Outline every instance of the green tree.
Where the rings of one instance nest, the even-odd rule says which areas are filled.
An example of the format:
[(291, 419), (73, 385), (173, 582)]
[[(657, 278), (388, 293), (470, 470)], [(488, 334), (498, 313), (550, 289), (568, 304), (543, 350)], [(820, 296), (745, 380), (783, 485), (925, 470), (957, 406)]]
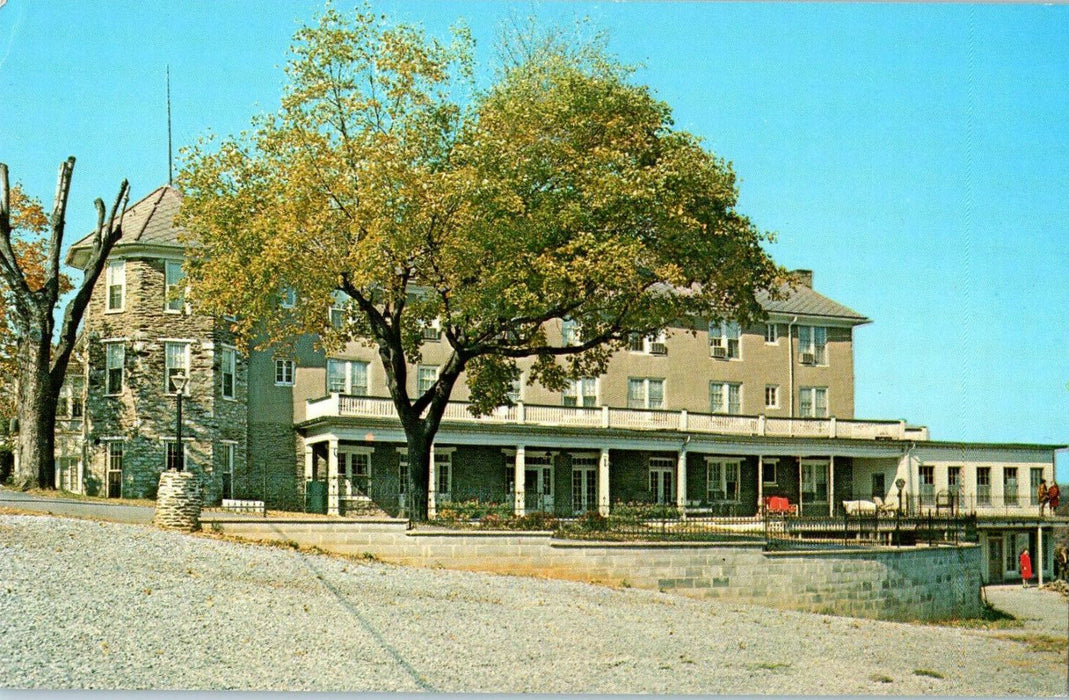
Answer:
[(47, 215), (40, 201), (9, 185), (7, 165), (0, 163), (0, 370), (9, 375), (4, 388), (10, 391), (11, 377), (15, 378), (15, 411), (19, 420), (18, 461), (14, 477), (16, 485), (24, 488), (35, 485), (45, 488), (54, 488), (55, 415), (58, 398), (80, 324), (94, 285), (115, 242), (121, 235), (121, 220), (128, 197), (129, 186), (124, 180), (109, 216), (101, 200), (96, 200), (98, 223), (89, 261), (81, 282), (66, 305), (61, 325), (56, 329), (54, 315), (60, 296), (74, 287), (60, 268), (60, 252), (63, 241), (66, 209), (74, 163), (73, 156), (61, 165), (51, 215)]
[[(411, 490), (427, 483), (429, 449), (453, 389), (464, 374), (477, 414), (504, 404), (520, 358), (533, 358), (530, 380), (559, 391), (569, 378), (598, 375), (632, 333), (650, 333), (684, 317), (750, 319), (761, 313), (755, 292), (774, 289), (780, 272), (761, 247), (766, 237), (734, 209), (737, 193), (731, 166), (707, 152), (694, 136), (672, 128), (670, 109), (595, 46), (572, 49), (556, 41), (523, 47), (502, 64), (490, 89), (472, 89), (472, 40), (462, 28), (446, 44), (359, 10), (349, 19), (329, 8), (315, 26), (298, 30), (279, 112), (254, 119), (251, 131), (219, 141), (208, 140), (187, 151), (179, 183), (185, 195), (180, 220), (191, 235), (190, 277), (193, 297), (203, 310), (220, 315), (242, 314), (234, 329), (251, 344), (275, 343), (302, 333), (318, 334), (327, 350), (360, 338), (374, 341), (408, 444)], [(423, 326), (437, 321), (452, 352), (430, 389), (410, 396), (407, 373), (420, 360)], [(346, 295), (353, 313), (341, 328), (332, 327), (326, 314), (336, 292)], [(575, 341), (561, 344), (546, 331), (569, 320), (582, 329)], [(277, 297), (284, 287), (297, 291), (297, 306), (280, 310)]]

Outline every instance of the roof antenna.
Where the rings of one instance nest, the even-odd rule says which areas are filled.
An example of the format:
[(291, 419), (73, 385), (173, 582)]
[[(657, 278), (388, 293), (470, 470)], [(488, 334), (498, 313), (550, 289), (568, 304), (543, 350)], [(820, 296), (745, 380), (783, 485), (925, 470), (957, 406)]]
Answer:
[(166, 70), (167, 104), (167, 125), (168, 147), (168, 182), (169, 186), (173, 186), (173, 166), (172, 143), (171, 105), (170, 82), (169, 63)]

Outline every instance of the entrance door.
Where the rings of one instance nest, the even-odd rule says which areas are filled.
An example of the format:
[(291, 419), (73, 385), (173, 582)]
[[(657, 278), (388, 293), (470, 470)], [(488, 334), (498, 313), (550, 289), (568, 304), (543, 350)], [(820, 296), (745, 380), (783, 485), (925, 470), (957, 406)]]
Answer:
[(553, 491), (553, 479), (552, 458), (548, 455), (528, 455), (525, 464), (524, 490), (525, 494), (525, 510), (529, 512), (539, 511), (552, 512), (554, 504)]
[(573, 457), (572, 502), (574, 512), (578, 514), (596, 509), (597, 499), (597, 457)]
[(988, 542), (988, 583), (1001, 583), (1003, 579), (1002, 559), (1003, 555), (1003, 541), (1001, 536), (989, 537)]
[(122, 494), (122, 474), (121, 470), (110, 470), (108, 473), (108, 498), (121, 498)]
[(674, 476), (675, 468), (673, 459), (651, 458), (649, 467), (650, 485), (650, 491), (657, 504), (671, 504), (675, 503)]

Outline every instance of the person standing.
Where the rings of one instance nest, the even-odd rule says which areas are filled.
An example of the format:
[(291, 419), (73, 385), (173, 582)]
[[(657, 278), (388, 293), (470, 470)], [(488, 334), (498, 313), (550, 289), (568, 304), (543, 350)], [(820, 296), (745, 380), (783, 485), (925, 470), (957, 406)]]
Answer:
[(1019, 558), (1020, 570), (1022, 581), (1022, 585), (1024, 588), (1028, 588), (1028, 580), (1033, 576), (1031, 558), (1028, 550), (1026, 547), (1021, 553)]
[(1049, 505), (1049, 511), (1051, 515), (1055, 515), (1055, 511), (1059, 504), (1060, 498), (1060, 490), (1056, 481), (1049, 488), (1047, 492), (1047, 501)]
[(1044, 510), (1049, 498), (1049, 493), (1046, 481), (1041, 479), (1037, 492), (1037, 498), (1039, 505), (1039, 516), (1044, 517)]

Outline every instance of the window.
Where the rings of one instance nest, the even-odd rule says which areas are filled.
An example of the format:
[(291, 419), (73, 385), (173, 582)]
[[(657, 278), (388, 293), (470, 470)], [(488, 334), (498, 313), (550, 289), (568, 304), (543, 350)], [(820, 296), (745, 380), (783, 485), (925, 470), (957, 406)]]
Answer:
[(1003, 471), (1004, 483), (1004, 501), (1005, 505), (1018, 505), (1018, 469), (1015, 467), (1005, 467)]
[[(177, 377), (184, 377), (188, 379), (190, 342), (165, 342), (165, 392), (171, 394), (177, 393), (171, 379)], [(188, 384), (183, 393), (189, 395), (189, 389)]]
[(222, 452), (221, 498), (228, 499), (233, 497), (233, 479), (235, 463), (236, 448), (236, 444), (232, 442), (224, 442), (221, 444)]
[(827, 364), (826, 344), (827, 340), (827, 328), (818, 326), (799, 326), (798, 331), (800, 360), (801, 364), (823, 365)]
[(828, 498), (828, 473), (829, 463), (818, 461), (802, 461), (802, 502), (809, 502), (826, 503)]
[(125, 273), (125, 260), (114, 260), (109, 262), (106, 271), (107, 299), (106, 311), (111, 312), (123, 311), (125, 302), (125, 288), (126, 284)]
[(1039, 505), (1038, 491), (1040, 483), (1043, 479), (1043, 468), (1032, 467), (1030, 471), (1030, 501), (1032, 505)]
[[(179, 469), (179, 454), (177, 449), (175, 440), (171, 438), (163, 440), (165, 448), (165, 469)], [(188, 472), (191, 468), (189, 457), (188, 443), (183, 442), (182, 459), (182, 469)]]
[(293, 360), (275, 358), (275, 386), (291, 386), (294, 384), (295, 364)]
[(717, 458), (706, 458), (707, 466), (707, 500), (712, 503), (719, 502), (739, 502), (739, 486), (740, 460), (729, 460)]
[(369, 363), (361, 361), (350, 361), (327, 359), (327, 393), (340, 393), (358, 396), (368, 396), (368, 379)]
[(399, 452), (398, 477), (398, 495), (402, 498), (401, 503), (403, 503), (403, 498), (408, 491), (409, 469), (406, 451)]
[(422, 323), (422, 339), (429, 342), (436, 342), (441, 340), (442, 333), (440, 320), (437, 318), (428, 323)]
[(522, 375), (512, 380), (511, 379), (510, 387), (507, 393), (508, 400), (513, 404), (520, 402), (522, 395)]
[(962, 466), (950, 466), (948, 469), (948, 489), (951, 495), (956, 498), (960, 493), (962, 484), (961, 479)]
[(281, 308), (290, 309), (296, 307), (297, 298), (297, 294), (295, 289), (289, 286), (283, 286), (279, 293), (279, 301)]
[(446, 502), (451, 500), (452, 472), (452, 449), (448, 451), (440, 450), (436, 450), (434, 454), (434, 459), (436, 475), (436, 500), (439, 502)]
[(335, 290), (332, 294), (332, 304), (329, 310), (329, 322), (332, 328), (339, 330), (344, 328), (348, 319), (348, 296), (343, 292)]
[(934, 504), (934, 466), (930, 465), (922, 465), (919, 467), (920, 487), (920, 503), (924, 506), (930, 506)]
[(880, 472), (871, 474), (871, 486), (872, 484), (871, 496), (875, 499), (876, 497), (883, 499), (887, 497), (887, 493), (885, 477), (884, 473)]
[(778, 325), (773, 323), (767, 323), (765, 329), (765, 343), (774, 345), (778, 343)]
[(778, 460), (765, 458), (762, 463), (762, 481), (764, 485), (776, 485), (778, 482)]
[(710, 412), (716, 414), (722, 414), (737, 415), (741, 414), (741, 384), (721, 382), (710, 382)]
[(567, 346), (578, 345), (580, 342), (580, 328), (578, 322), (570, 319), (562, 319), (562, 346)]
[(562, 402), (564, 406), (595, 407), (597, 404), (597, 380), (594, 378), (583, 378), (578, 380), (570, 380), (563, 393)]
[(827, 387), (802, 387), (799, 391), (799, 416), (805, 418), (825, 418), (829, 415), (828, 410)]
[(628, 383), (628, 408), (637, 409), (664, 409), (664, 380), (653, 378), (629, 378)]
[(765, 388), (765, 408), (779, 408), (778, 393), (778, 386), (774, 385), (767, 385)]
[(637, 333), (632, 333), (629, 338), (629, 351), (655, 355), (663, 355), (667, 354), (666, 338), (666, 332), (662, 330), (654, 334), (646, 336)]
[(121, 393), (123, 389), (125, 354), (125, 345), (121, 342), (108, 342), (104, 343), (106, 359), (106, 381), (105, 394), (114, 395)]
[(338, 460), (339, 478), (341, 479), (340, 498), (350, 498), (365, 499), (369, 497), (370, 477), (370, 452), (365, 448), (357, 448), (353, 449), (339, 448)]
[(83, 414), (83, 391), (84, 383), (82, 378), (72, 376), (62, 385), (58, 399), (56, 411), (57, 416), (68, 418), (80, 418)]
[(180, 313), (185, 309), (185, 287), (184, 283), (185, 275), (180, 262), (174, 261), (165, 261), (165, 312)]
[(710, 350), (711, 356), (722, 359), (740, 359), (740, 338), (741, 330), (739, 324), (732, 322), (710, 322), (708, 327)]
[(225, 399), (235, 399), (236, 359), (236, 349), (224, 347), (221, 354), (221, 365), (222, 395)]
[(106, 443), (107, 494), (109, 498), (122, 498), (123, 455), (123, 441), (111, 441)]
[(991, 501), (991, 467), (983, 466), (976, 469), (976, 480), (977, 486), (976, 491), (977, 505), (990, 505)]
[(417, 372), (417, 393), (421, 396), (431, 389), (437, 380), (439, 367), (428, 365), (419, 365)]

